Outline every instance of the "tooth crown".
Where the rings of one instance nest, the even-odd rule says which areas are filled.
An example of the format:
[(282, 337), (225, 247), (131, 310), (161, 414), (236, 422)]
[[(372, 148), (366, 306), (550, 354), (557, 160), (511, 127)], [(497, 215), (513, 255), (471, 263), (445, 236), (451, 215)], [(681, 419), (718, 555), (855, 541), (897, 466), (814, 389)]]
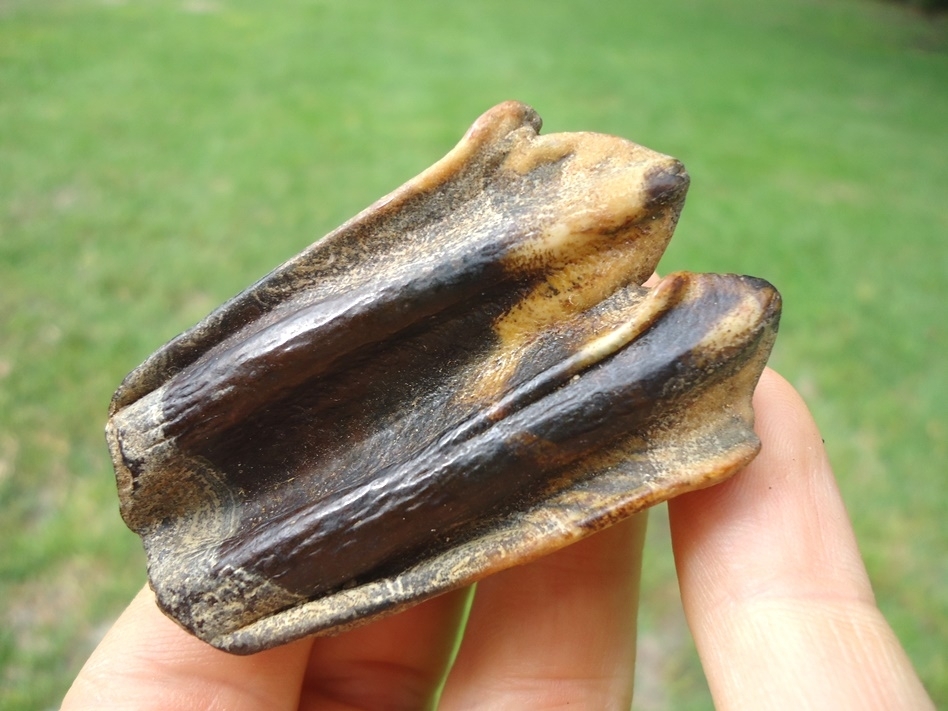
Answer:
[(161, 349), (127, 377), (113, 398), (107, 434), (116, 472), (123, 518), (144, 541), (152, 584), (162, 609), (195, 635), (229, 652), (251, 653), (312, 633), (331, 634), (543, 555), (671, 496), (725, 479), (757, 453), (750, 398), (775, 337), (781, 301), (773, 286), (749, 277), (676, 273), (645, 289), (678, 220), (689, 180), (680, 162), (618, 138), (590, 133), (539, 135), (540, 119), (529, 107), (510, 101), (484, 114), (445, 158), (246, 290)]

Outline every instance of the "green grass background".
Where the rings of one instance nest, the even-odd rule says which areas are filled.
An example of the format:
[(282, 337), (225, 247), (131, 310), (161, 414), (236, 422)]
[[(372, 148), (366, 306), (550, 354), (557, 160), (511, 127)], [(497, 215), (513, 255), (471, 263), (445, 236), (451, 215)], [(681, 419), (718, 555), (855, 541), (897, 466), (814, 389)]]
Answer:
[[(595, 130), (623, 135), (684, 160), (693, 178), (688, 205), (662, 269), (733, 271), (767, 277), (783, 291), (786, 308), (773, 364), (804, 394), (821, 425), (882, 607), (939, 705), (948, 705), (948, 501), (945, 466), (948, 457), (948, 207), (948, 57), (945, 21), (868, 0), (709, 0), (576, 2), (496, 0), (463, 3), (288, 0), (0, 0), (0, 708), (53, 708), (97, 640), (145, 578), (138, 540), (120, 522), (102, 428), (110, 395), (122, 376), (161, 344), (265, 272), (441, 156), (484, 109), (512, 97), (536, 106), (548, 130)], [(662, 510), (651, 521), (636, 708), (711, 708), (710, 698), (679, 609)]]

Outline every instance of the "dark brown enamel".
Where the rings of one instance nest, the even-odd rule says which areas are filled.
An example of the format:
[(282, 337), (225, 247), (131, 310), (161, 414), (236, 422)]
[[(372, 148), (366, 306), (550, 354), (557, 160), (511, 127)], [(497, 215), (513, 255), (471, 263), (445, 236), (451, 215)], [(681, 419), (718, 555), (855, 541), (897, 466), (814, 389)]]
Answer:
[(338, 630), (390, 612), (548, 552), (670, 496), (724, 479), (756, 453), (749, 398), (775, 337), (780, 297), (768, 283), (748, 277), (674, 273), (649, 290), (640, 285), (653, 270), (676, 224), (689, 180), (680, 163), (619, 139), (586, 133), (538, 137), (539, 118), (528, 108), (510, 101), (485, 114), (447, 158), (284, 265), (167, 345), (127, 377), (113, 399), (108, 431), (124, 518), (143, 540), (159, 605), (182, 625), (215, 646), (239, 653), (258, 651), (306, 634)]

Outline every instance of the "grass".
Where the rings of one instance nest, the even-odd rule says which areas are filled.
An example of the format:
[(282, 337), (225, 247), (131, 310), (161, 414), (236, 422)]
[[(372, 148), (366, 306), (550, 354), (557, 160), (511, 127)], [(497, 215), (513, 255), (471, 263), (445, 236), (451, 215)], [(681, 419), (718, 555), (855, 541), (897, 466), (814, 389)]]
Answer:
[[(685, 160), (694, 179), (687, 209), (662, 268), (745, 272), (771, 279), (784, 293), (786, 310), (773, 362), (805, 395), (822, 427), (881, 604), (939, 705), (948, 705), (948, 556), (943, 527), (948, 511), (943, 465), (948, 458), (947, 281), (948, 55), (944, 23), (899, 7), (858, 0), (603, 2), (585, 8), (565, 1), (452, 3), (417, 0), (402, 3), (222, 0), (0, 0), (0, 540), (0, 708), (54, 707), (93, 645), (144, 579), (143, 556), (118, 516), (111, 470), (101, 433), (107, 401), (120, 379), (155, 348), (263, 273), (442, 155), (482, 110), (508, 97), (532, 103), (547, 120), (546, 130), (596, 130), (624, 135)], [(637, 708), (711, 708), (707, 690), (679, 612), (662, 512), (653, 521), (642, 614), (643, 652)]]

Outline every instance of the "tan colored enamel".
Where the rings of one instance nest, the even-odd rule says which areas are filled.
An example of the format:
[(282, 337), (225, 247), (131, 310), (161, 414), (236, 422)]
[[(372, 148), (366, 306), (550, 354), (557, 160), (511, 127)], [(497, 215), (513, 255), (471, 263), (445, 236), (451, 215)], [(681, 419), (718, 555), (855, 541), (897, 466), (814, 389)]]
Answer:
[(647, 177), (651, 172), (675, 165), (674, 159), (615, 137), (584, 133), (537, 136), (515, 147), (503, 166), (523, 175), (552, 163), (564, 162), (557, 202), (543, 207), (553, 216), (543, 231), (525, 238), (509, 255), (506, 267), (513, 272), (528, 269), (546, 271), (546, 278), (494, 325), (498, 340), (496, 368), (486, 370), (480, 386), (468, 395), (473, 398), (488, 397), (515, 372), (518, 360), (503, 355), (519, 352), (546, 329), (577, 317), (625, 286), (643, 283), (652, 273), (677, 222), (678, 206), (649, 206)]

